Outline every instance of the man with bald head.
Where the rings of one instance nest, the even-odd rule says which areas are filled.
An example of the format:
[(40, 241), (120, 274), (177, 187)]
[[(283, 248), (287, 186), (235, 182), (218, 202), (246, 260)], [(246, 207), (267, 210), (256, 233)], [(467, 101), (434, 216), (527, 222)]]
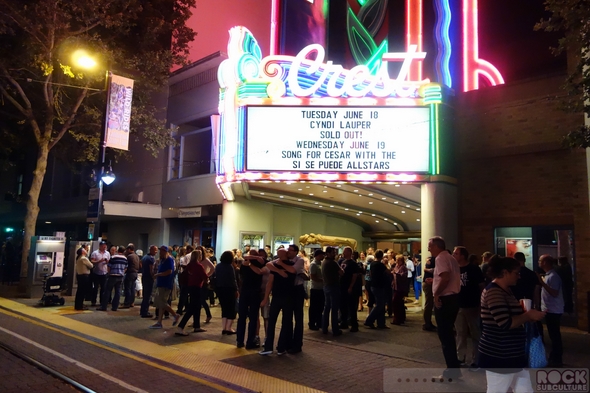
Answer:
[(443, 378), (459, 378), (462, 374), (459, 368), (460, 364), (456, 350), (456, 342), (454, 330), (454, 326), (459, 310), (459, 294), (461, 289), (460, 270), (459, 264), (447, 250), (445, 241), (442, 237), (437, 236), (430, 239), (428, 243), (428, 250), (435, 261), (435, 267), (433, 281), (433, 293), (435, 310), (435, 317), (437, 324), (437, 331), (441, 345), (447, 368), (443, 372)]

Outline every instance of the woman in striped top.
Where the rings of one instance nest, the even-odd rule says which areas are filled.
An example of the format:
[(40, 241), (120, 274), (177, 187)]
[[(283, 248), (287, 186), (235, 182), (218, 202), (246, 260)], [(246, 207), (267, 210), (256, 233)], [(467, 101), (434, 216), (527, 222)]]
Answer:
[(479, 346), (479, 366), (486, 369), (487, 387), (487, 392), (507, 392), (510, 387), (514, 393), (525, 392), (533, 392), (529, 374), (523, 368), (527, 367), (526, 340), (525, 322), (537, 321), (543, 318), (544, 313), (534, 309), (524, 312), (519, 302), (511, 292), (510, 287), (515, 285), (519, 277), (520, 263), (512, 258), (506, 258), (495, 255), (488, 264), (488, 274), (494, 279), (484, 290), (481, 296), (481, 316), (483, 328)]

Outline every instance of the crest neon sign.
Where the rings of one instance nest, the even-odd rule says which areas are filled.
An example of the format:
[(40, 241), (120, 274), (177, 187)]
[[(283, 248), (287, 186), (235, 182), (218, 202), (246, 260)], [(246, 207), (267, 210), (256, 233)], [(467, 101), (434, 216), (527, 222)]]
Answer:
[[(259, 98), (269, 98), (274, 100), (291, 97), (304, 98), (354, 98), (421, 99), (432, 99), (432, 93), (440, 99), (440, 87), (430, 85), (430, 80), (411, 81), (407, 80), (413, 62), (426, 58), (426, 52), (417, 52), (417, 46), (410, 46), (407, 52), (384, 53), (380, 60), (380, 66), (372, 69), (365, 65), (359, 65), (347, 70), (341, 65), (328, 61), (324, 62), (325, 50), (321, 45), (313, 44), (302, 49), (297, 56), (272, 55), (261, 59), (259, 46), (249, 30), (243, 27), (235, 27), (230, 30), (230, 42), (228, 46), (229, 57), (219, 66), (218, 77), (222, 93), (221, 102), (225, 99), (227, 94), (236, 87), (238, 99)], [(402, 65), (395, 79), (390, 78), (386, 64), (391, 61), (401, 61)], [(420, 105), (424, 102), (414, 102), (413, 105)]]

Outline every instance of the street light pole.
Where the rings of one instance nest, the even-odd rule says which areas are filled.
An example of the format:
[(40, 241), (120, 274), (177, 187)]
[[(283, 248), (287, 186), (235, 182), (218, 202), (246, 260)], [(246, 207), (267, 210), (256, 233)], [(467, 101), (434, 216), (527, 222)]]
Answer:
[(105, 84), (106, 97), (104, 111), (102, 118), (101, 135), (100, 140), (101, 146), (100, 157), (99, 155), (101, 169), (98, 178), (98, 211), (94, 228), (93, 239), (97, 240), (101, 236), (100, 227), (100, 218), (102, 213), (103, 193), (103, 183), (102, 177), (105, 172), (106, 159), (107, 137), (108, 115), (112, 73), (110, 71), (106, 71)]

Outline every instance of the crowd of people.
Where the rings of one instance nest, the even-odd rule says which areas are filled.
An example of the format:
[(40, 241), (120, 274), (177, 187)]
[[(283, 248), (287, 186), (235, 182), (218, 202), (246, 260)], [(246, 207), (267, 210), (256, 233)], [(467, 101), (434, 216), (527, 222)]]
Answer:
[[(85, 247), (79, 248), (76, 269), (78, 286), (74, 308), (84, 310), (84, 299), (104, 312), (109, 304), (114, 312), (119, 308), (121, 289), (124, 294), (123, 307), (134, 307), (136, 290), (143, 290), (140, 317), (158, 320), (149, 328), (160, 329), (164, 318), (172, 317), (176, 335), (187, 336), (186, 326), (192, 316), (194, 332), (205, 332), (200, 323), (201, 308), (205, 308), (206, 324), (213, 319), (209, 307), (215, 306), (215, 293), (221, 307), (222, 335), (236, 335), (237, 348), (260, 349), (259, 355), (298, 353), (303, 350), (304, 308), (308, 305), (308, 329), (340, 337), (345, 329), (352, 333), (359, 331), (358, 312), (368, 308), (364, 326), (370, 329), (389, 329), (386, 322), (389, 316), (392, 325), (404, 325), (408, 303), (417, 303), (424, 292), (423, 330), (437, 332), (446, 364), (442, 378), (460, 378), (463, 364), (473, 371), (485, 368), (489, 386), (502, 389), (509, 386), (516, 392), (528, 387), (523, 370), (527, 365), (525, 324), (544, 320), (551, 344), (549, 366), (561, 367), (563, 351), (559, 323), (571, 300), (571, 285), (567, 281), (567, 258), (562, 258), (559, 269), (555, 258), (543, 254), (538, 261), (540, 273), (526, 268), (524, 254), (516, 253), (512, 259), (485, 252), (480, 260), (461, 245), (449, 251), (442, 237), (433, 237), (428, 244), (429, 255), (422, 265), (420, 256), (370, 248), (360, 253), (346, 246), (340, 255), (336, 247), (315, 250), (311, 258), (295, 244), (279, 248), (273, 257), (269, 246), (258, 250), (247, 248), (224, 251), (217, 262), (212, 249), (188, 246), (184, 247), (151, 246), (145, 257), (132, 245), (108, 248), (105, 241), (88, 257)], [(275, 345), (275, 329), (281, 314), (280, 334)], [(178, 297), (178, 309), (172, 309), (171, 301)], [(155, 316), (149, 312), (152, 302), (155, 309)], [(232, 327), (237, 317), (237, 328)]]

